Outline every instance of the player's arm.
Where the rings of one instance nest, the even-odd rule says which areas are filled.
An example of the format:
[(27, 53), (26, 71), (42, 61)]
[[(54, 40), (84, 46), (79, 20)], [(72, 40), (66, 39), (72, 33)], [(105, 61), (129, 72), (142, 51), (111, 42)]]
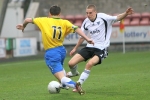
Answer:
[(28, 23), (33, 23), (33, 19), (31, 18), (26, 18), (23, 23), (23, 27), (25, 28)]
[(83, 43), (84, 39), (85, 38), (80, 37), (75, 47), (71, 50), (70, 55), (71, 56), (75, 53), (79, 46)]
[(80, 45), (84, 42), (84, 38), (80, 37), (75, 47), (74, 48), (76, 51)]
[(81, 36), (83, 37), (81, 38), (84, 38), (88, 43), (93, 44), (94, 44), (94, 42), (86, 36), (80, 28), (78, 28), (74, 31), (77, 33)]
[(80, 37), (76, 45), (73, 49), (77, 50), (80, 45), (84, 42), (84, 38)]
[(123, 19), (127, 16), (133, 14), (133, 9), (132, 8), (128, 8), (125, 12), (118, 15), (117, 16), (117, 20), (119, 21)]
[(71, 56), (75, 53), (77, 49), (83, 42), (85, 39), (88, 43), (93, 44), (95, 43), (85, 35), (79, 27), (78, 29), (77, 27), (76, 32), (81, 36), (77, 43), (75, 47), (71, 50), (70, 55)]
[(24, 31), (24, 29), (27, 25), (29, 23), (33, 23), (33, 22), (32, 18), (26, 18), (23, 23), (24, 24), (19, 24), (15, 27), (18, 29)]

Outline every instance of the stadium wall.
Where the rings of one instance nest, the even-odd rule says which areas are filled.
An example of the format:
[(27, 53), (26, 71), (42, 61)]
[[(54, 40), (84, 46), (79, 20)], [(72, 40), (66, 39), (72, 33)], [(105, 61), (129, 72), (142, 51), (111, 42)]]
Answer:
[(35, 0), (36, 2), (40, 2), (40, 9), (39, 9), (41, 17), (42, 16), (47, 16), (50, 6), (55, 5), (59, 5), (62, 9), (62, 14), (65, 15), (73, 15), (80, 14), (84, 15), (86, 14), (85, 11), (87, 5), (90, 4), (95, 4), (97, 6), (97, 10), (98, 12), (102, 12), (110, 14), (119, 13), (123, 12), (127, 9), (126, 8), (130, 6), (131, 7), (136, 11), (134, 12), (142, 13), (140, 12), (145, 12), (149, 11), (149, 8), (150, 4), (149, 0)]

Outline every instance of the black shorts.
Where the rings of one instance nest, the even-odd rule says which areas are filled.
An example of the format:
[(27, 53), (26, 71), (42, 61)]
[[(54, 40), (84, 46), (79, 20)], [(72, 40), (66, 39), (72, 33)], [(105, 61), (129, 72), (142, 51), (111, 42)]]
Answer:
[(77, 53), (80, 54), (85, 60), (86, 61), (96, 55), (99, 57), (99, 62), (95, 65), (100, 64), (101, 64), (103, 59), (107, 57), (108, 56), (108, 52), (104, 49), (105, 50), (101, 50), (96, 48), (89, 47), (85, 47), (83, 48)]

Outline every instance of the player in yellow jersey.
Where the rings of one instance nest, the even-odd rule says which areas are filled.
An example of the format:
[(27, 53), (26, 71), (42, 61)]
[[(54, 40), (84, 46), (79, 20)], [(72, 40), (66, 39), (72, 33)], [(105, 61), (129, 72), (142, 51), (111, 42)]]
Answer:
[(28, 23), (33, 23), (39, 27), (41, 31), (42, 35), (42, 39), (45, 51), (45, 61), (48, 67), (51, 71), (54, 76), (59, 80), (59, 82), (65, 86), (71, 87), (72, 88), (77, 89), (80, 95), (84, 94), (84, 92), (82, 88), (81, 87), (80, 83), (77, 83), (71, 80), (70, 78), (66, 77), (66, 75), (65, 71), (63, 67), (64, 60), (66, 56), (66, 50), (63, 44), (64, 39), (68, 34), (76, 32), (77, 33), (85, 39), (88, 43), (93, 44), (94, 44), (92, 40), (87, 37), (82, 31), (81, 29), (76, 26), (75, 26), (67, 20), (64, 20), (58, 17), (60, 16), (61, 9), (60, 7), (55, 5), (55, 6), (50, 7), (49, 16), (49, 17), (30, 18), (26, 18), (23, 23), (24, 24), (19, 24), (15, 27), (18, 29), (24, 31), (24, 29)]

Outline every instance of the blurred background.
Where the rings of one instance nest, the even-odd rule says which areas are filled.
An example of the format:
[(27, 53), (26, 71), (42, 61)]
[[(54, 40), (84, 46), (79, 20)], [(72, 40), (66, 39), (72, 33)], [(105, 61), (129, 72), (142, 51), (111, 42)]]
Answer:
[[(29, 24), (26, 28), (24, 33), (16, 29), (16, 25), (22, 23), (25, 17), (43, 17), (48, 16), (50, 6), (54, 5), (58, 5), (61, 7), (62, 11), (61, 18), (66, 19), (67, 19), (75, 25), (81, 27), (81, 25), (86, 16), (85, 10), (87, 5), (91, 4), (95, 4), (97, 6), (97, 10), (98, 12), (102, 12), (114, 16), (120, 13), (123, 13), (128, 7), (132, 7), (133, 8), (135, 13), (131, 16), (126, 17), (124, 20), (124, 31), (122, 34), (120, 31), (120, 24), (119, 22), (114, 24), (111, 39), (111, 44), (109, 48), (108, 47), (109, 52), (121, 52), (126, 53), (124, 52), (143, 51), (150, 51), (150, 0), (0, 0), (0, 59), (6, 59), (20, 57), (35, 56), (41, 54), (44, 52), (42, 43), (40, 30), (34, 25), (33, 24)], [(70, 51), (77, 42), (79, 37), (77, 34), (71, 34), (67, 36), (63, 45), (67, 48), (68, 54)], [(83, 43), (81, 47), (85, 46), (85, 43)]]

